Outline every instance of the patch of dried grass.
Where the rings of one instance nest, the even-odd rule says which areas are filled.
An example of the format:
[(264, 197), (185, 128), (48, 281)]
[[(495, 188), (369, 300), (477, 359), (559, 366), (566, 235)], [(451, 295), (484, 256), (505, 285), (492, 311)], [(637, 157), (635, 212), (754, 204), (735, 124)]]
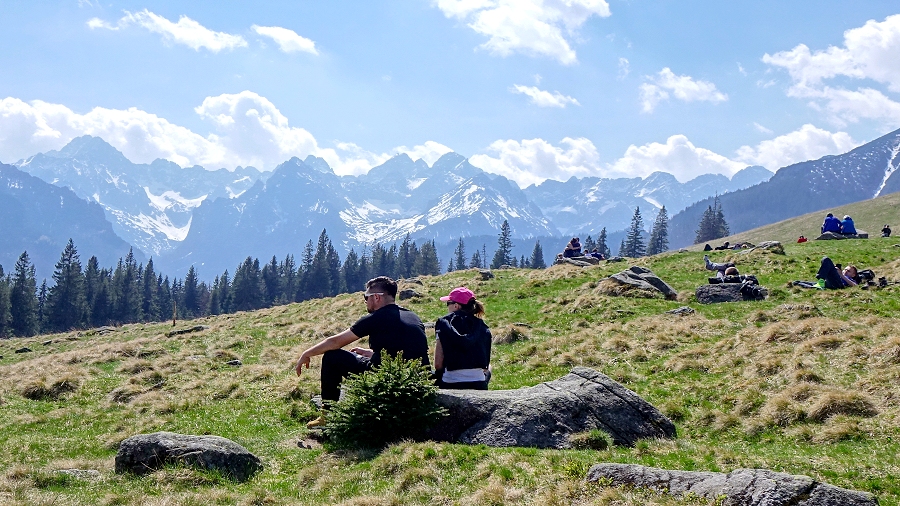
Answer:
[(857, 392), (838, 390), (830, 390), (819, 395), (812, 404), (809, 410), (809, 419), (813, 421), (820, 422), (824, 421), (835, 415), (843, 415), (863, 417), (869, 417), (876, 416), (879, 412), (872, 400), (866, 396)]
[(611, 278), (607, 278), (600, 281), (597, 285), (596, 291), (600, 294), (609, 296), (639, 298), (658, 298), (662, 297), (661, 291), (653, 290), (649, 290), (638, 287), (634, 285), (626, 284), (621, 283)]
[(19, 392), (23, 397), (33, 400), (58, 400), (76, 391), (81, 387), (82, 381), (82, 374), (77, 370), (61, 370), (54, 376), (49, 376), (43, 375), (26, 381), (19, 386)]
[(530, 339), (529, 338), (528, 331), (526, 327), (514, 325), (508, 325), (492, 332), (492, 344), (509, 344)]

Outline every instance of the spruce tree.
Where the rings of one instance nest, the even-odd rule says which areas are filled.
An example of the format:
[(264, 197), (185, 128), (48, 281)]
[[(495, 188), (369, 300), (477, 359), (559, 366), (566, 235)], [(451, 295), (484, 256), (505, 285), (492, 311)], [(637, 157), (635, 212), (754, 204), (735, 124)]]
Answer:
[(261, 276), (264, 289), (264, 301), (265, 307), (269, 307), (273, 305), (280, 294), (280, 286), (281, 282), (279, 265), (276, 257), (274, 254), (272, 258), (262, 269)]
[(665, 206), (662, 206), (655, 220), (651, 232), (647, 252), (648, 255), (655, 255), (669, 250), (668, 241), (668, 218)]
[(607, 243), (607, 232), (605, 227), (603, 227), (598, 237), (596, 244), (599, 253), (601, 253), (605, 258), (609, 258), (611, 255), (611, 251)]
[(501, 230), (498, 239), (498, 247), (491, 262), (491, 268), (494, 269), (498, 268), (503, 265), (512, 265), (513, 261), (512, 251), (511, 230), (508, 220), (504, 220), (501, 226)]
[(346, 291), (346, 286), (341, 271), (341, 262), (339, 254), (329, 239), (327, 247), (326, 262), (331, 288), (330, 297)]
[(286, 304), (296, 301), (299, 280), (294, 258), (292, 254), (288, 254), (279, 266), (280, 280), (281, 278), (280, 288), (279, 303)]
[(346, 256), (341, 269), (345, 287), (346, 286), (348, 290), (356, 291), (365, 283), (360, 281), (359, 276), (360, 265), (359, 264), (359, 257), (352, 247)]
[(582, 250), (585, 255), (589, 254), (594, 248), (598, 248), (595, 242), (589, 234), (586, 239), (582, 243)]
[(643, 232), (643, 220), (640, 213), (639, 207), (636, 207), (624, 243), (624, 253), (619, 254), (625, 256), (632, 258), (644, 257), (646, 253), (646, 246), (642, 238)]
[(20, 256), (15, 266), (10, 294), (11, 317), (10, 322), (11, 333), (16, 336), (27, 337), (35, 335), (38, 331), (38, 310), (37, 289), (34, 269), (26, 250)]
[(248, 256), (238, 268), (235, 273), (232, 285), (232, 311), (245, 311), (257, 309), (263, 307), (263, 290), (260, 275), (259, 260)]
[(4, 272), (2, 265), (0, 265), (0, 338), (6, 338), (11, 337), (9, 326), (10, 318), (10, 290), (9, 281)]
[(623, 238), (620, 243), (617, 255), (622, 256), (628, 256), (624, 253), (626, 252), (626, 247), (625, 238)]
[(314, 246), (310, 239), (306, 244), (302, 253), (299, 279), (299, 284), (298, 301), (306, 300), (312, 298), (311, 293), (314, 287), (314, 282), (310, 276), (314, 255)]
[(416, 275), (437, 275), (441, 274), (441, 269), (440, 262), (438, 257), (434, 240), (430, 241), (426, 241), (421, 247), (419, 259), (415, 269)]
[(183, 288), (181, 302), (184, 317), (189, 319), (200, 316), (200, 294), (198, 282), (199, 282), (197, 273), (193, 265), (191, 265), (183, 283)]
[(460, 237), (457, 245), (454, 251), (455, 264), (452, 260), (450, 264), (454, 266), (452, 270), (462, 270), (467, 268), (466, 263), (466, 257), (464, 239)]
[(715, 196), (713, 204), (708, 206), (701, 218), (695, 237), (695, 244), (707, 242), (727, 236), (730, 232), (728, 224), (725, 220), (721, 202), (718, 196)]
[(544, 258), (542, 248), (539, 241), (536, 241), (529, 263), (529, 267), (533, 269), (542, 269), (546, 268), (546, 264)]
[(56, 265), (53, 275), (54, 285), (50, 290), (47, 296), (46, 319), (49, 330), (58, 332), (81, 328), (86, 320), (87, 312), (87, 300), (85, 294), (85, 280), (79, 256), (72, 240), (70, 238)]
[(414, 244), (411, 240), (409, 232), (407, 233), (397, 253), (397, 258), (396, 267), (398, 277), (408, 278), (413, 276), (412, 275), (415, 263), (415, 256), (413, 253)]
[(43, 279), (38, 291), (37, 301), (38, 300), (37, 308), (38, 334), (42, 333), (46, 328), (46, 322), (47, 314), (46, 316), (47, 299), (49, 290), (46, 279)]
[(150, 258), (143, 270), (140, 282), (142, 297), (142, 311), (144, 321), (153, 322), (164, 320), (167, 318), (162, 317), (157, 286), (157, 274), (154, 269), (153, 259)]
[(482, 268), (483, 263), (482, 262), (482, 258), (480, 250), (476, 250), (473, 254), (470, 261), (469, 266), (471, 268)]

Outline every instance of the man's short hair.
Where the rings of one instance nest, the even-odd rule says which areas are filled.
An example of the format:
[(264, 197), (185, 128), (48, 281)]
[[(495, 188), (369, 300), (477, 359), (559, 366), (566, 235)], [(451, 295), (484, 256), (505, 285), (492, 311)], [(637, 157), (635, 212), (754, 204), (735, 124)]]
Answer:
[(398, 289), (398, 285), (392, 278), (385, 276), (379, 276), (367, 281), (366, 288), (370, 293), (377, 292), (382, 292), (395, 299)]
[(739, 274), (738, 270), (734, 267), (729, 267), (725, 270), (724, 274), (727, 275), (739, 275)]

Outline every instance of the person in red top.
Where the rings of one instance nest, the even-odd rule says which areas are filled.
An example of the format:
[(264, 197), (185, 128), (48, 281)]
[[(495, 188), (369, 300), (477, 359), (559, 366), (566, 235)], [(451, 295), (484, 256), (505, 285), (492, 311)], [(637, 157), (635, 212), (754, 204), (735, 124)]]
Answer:
[(798, 238), (797, 243), (804, 243), (808, 241), (806, 237), (802, 235)]

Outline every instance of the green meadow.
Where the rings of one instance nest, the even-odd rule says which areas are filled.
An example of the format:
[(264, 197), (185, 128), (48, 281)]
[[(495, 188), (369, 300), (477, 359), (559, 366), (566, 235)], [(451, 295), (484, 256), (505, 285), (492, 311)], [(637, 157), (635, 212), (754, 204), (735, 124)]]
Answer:
[[(482, 281), (476, 269), (400, 283), (423, 296), (401, 303), (432, 322), (447, 309), (437, 298), (459, 284), (470, 287), (486, 305), (486, 321), (505, 343), (494, 345), (492, 389), (517, 388), (560, 377), (575, 365), (593, 367), (630, 388), (664, 412), (677, 425), (677, 440), (642, 440), (633, 447), (567, 451), (471, 446), (429, 442), (404, 442), (385, 449), (329, 452), (310, 439), (304, 424), (317, 415), (308, 400), (318, 392), (318, 357), (300, 379), (293, 372), (294, 361), (306, 346), (346, 328), (365, 312), (361, 293), (179, 323), (177, 328), (206, 324), (208, 330), (169, 337), (170, 323), (126, 325), (111, 332), (82, 331), (0, 342), (0, 505), (408, 504), (709, 504), (694, 497), (675, 498), (640, 489), (615, 488), (583, 482), (587, 469), (596, 462), (621, 462), (683, 470), (726, 471), (747, 467), (807, 475), (838, 486), (872, 492), (883, 505), (900, 505), (900, 317), (900, 285), (830, 291), (807, 290), (789, 286), (792, 280), (813, 280), (823, 254), (900, 282), (900, 239), (785, 243), (785, 255), (764, 252), (711, 252), (714, 261), (734, 261), (743, 274), (755, 274), (770, 293), (767, 301), (700, 305), (692, 293), (707, 277), (700, 251), (684, 251), (586, 268), (563, 265), (543, 270), (495, 270), (496, 279)], [(141, 477), (113, 473), (117, 443), (132, 435), (162, 430), (191, 434), (216, 434), (238, 442), (263, 459), (264, 470), (246, 483), (234, 483), (218, 475), (175, 466)], [(606, 296), (598, 282), (629, 265), (646, 266), (680, 292), (678, 299)], [(64, 469), (97, 470), (99, 474), (74, 476), (57, 472)], [(665, 313), (683, 305), (696, 311), (684, 317)], [(235, 358), (244, 362), (240, 368), (225, 364)], [(14, 353), (25, 345), (33, 352)]]

